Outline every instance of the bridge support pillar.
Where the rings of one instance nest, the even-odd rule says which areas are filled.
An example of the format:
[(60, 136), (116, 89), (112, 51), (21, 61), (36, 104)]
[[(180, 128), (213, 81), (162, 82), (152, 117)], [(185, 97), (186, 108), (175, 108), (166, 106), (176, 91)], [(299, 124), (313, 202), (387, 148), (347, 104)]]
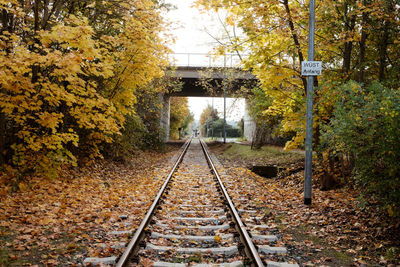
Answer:
[(248, 141), (252, 142), (256, 129), (256, 124), (254, 120), (250, 115), (249, 111), (249, 107), (250, 103), (248, 99), (246, 99), (245, 102), (244, 124), (244, 136), (246, 139)]
[(161, 102), (160, 118), (161, 140), (165, 141), (165, 142), (169, 141), (170, 123), (170, 96), (164, 94), (160, 94), (159, 96), (160, 104)]

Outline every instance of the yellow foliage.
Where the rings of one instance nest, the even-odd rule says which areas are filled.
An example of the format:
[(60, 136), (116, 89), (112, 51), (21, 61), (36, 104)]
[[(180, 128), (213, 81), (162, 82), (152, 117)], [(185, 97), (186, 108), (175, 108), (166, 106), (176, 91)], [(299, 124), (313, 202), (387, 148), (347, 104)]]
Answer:
[[(301, 60), (307, 60), (308, 37), (308, 23), (309, 11), (306, 5), (300, 1), (265, 1), (257, 0), (251, 1), (197, 0), (196, 5), (206, 11), (217, 11), (223, 8), (227, 14), (224, 23), (243, 29), (243, 33), (235, 39), (222, 38), (218, 47), (220, 51), (242, 52), (250, 55), (244, 59), (244, 66), (256, 74), (266, 95), (274, 100), (264, 114), (279, 118), (281, 124), (280, 131), (293, 133), (297, 133), (291, 142), (287, 144), (287, 148), (293, 148), (303, 144), (303, 137), (305, 129), (305, 116), (306, 78), (301, 76)], [(362, 64), (353, 58), (361, 53), (356, 48), (356, 44), (361, 42), (362, 28), (368, 36), (366, 45), (370, 47), (371, 29), (376, 25), (369, 25), (365, 27), (365, 14), (378, 20), (391, 17), (390, 23), (394, 28), (396, 19), (394, 15), (381, 13), (387, 8), (380, 3), (366, 3), (357, 2), (329, 1), (322, 1), (316, 9), (317, 25), (316, 29), (315, 60), (320, 60), (328, 65), (324, 70), (323, 75), (318, 77), (319, 87), (314, 99), (315, 107), (314, 117), (315, 127), (324, 122), (329, 121), (334, 109), (334, 104), (338, 98), (334, 88), (334, 82), (341, 81), (343, 77), (342, 67), (345, 45), (353, 44), (352, 67), (359, 68)], [(376, 75), (371, 67), (368, 74), (372, 77)], [(355, 26), (351, 29), (349, 23), (352, 19)], [(367, 73), (368, 67), (362, 66)], [(237, 37), (235, 33), (231, 35)]]
[(174, 97), (170, 99), (170, 138), (173, 139), (178, 139), (179, 137), (179, 128), (184, 128), (188, 126), (192, 119), (192, 116), (189, 110), (188, 103), (188, 98), (180, 97)]
[[(17, 140), (10, 145), (14, 152), (14, 163), (26, 166), (26, 158), (34, 153), (41, 154), (48, 159), (40, 162), (68, 162), (76, 160), (67, 147), (84, 145), (85, 151), (92, 157), (101, 156), (99, 146), (103, 142), (112, 142), (114, 135), (118, 135), (124, 124), (124, 115), (134, 113), (133, 106), (136, 101), (135, 93), (137, 88), (144, 87), (154, 79), (163, 76), (162, 68), (167, 64), (166, 55), (168, 51), (165, 40), (160, 34), (164, 29), (164, 24), (155, 3), (150, 0), (125, 0), (120, 3), (122, 8), (116, 9), (106, 1), (101, 2), (89, 1), (88, 7), (97, 9), (105, 21), (99, 23), (82, 10), (72, 14), (61, 8), (58, 12), (52, 13), (48, 21), (38, 21), (38, 29), (34, 22), (35, 18), (30, 8), (21, 9), (18, 1), (0, 1), (0, 7), (14, 16), (20, 23), (13, 33), (2, 31), (0, 35), (0, 110), (7, 118), (6, 123), (12, 126)], [(113, 10), (103, 15), (103, 10)]]

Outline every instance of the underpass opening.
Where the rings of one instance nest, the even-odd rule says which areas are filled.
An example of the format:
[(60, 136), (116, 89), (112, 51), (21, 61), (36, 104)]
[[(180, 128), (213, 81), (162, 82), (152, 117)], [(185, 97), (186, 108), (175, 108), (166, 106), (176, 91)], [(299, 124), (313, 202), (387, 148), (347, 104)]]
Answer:
[[(170, 140), (182, 139), (186, 136), (193, 135), (217, 141), (223, 141), (224, 107), (224, 98), (218, 97), (170, 97)], [(227, 141), (233, 142), (243, 138), (243, 132), (245, 109), (245, 98), (231, 98), (226, 98), (226, 126), (225, 126)]]
[[(243, 137), (249, 141), (252, 140), (255, 129), (255, 124), (249, 113), (245, 107), (249, 103), (244, 98), (251, 94), (253, 88), (258, 86), (258, 81), (251, 71), (245, 70), (235, 67), (216, 67), (176, 66), (166, 71), (166, 77), (179, 80), (180, 86), (179, 90), (172, 90), (167, 94), (163, 96), (163, 106), (161, 126), (167, 134), (166, 141), (172, 139), (181, 138), (186, 134), (196, 134), (204, 137), (224, 139), (224, 131), (228, 138), (233, 137), (238, 138)], [(175, 97), (188, 97), (190, 109), (194, 115), (193, 122), (187, 129), (183, 127), (178, 127), (178, 135), (175, 127), (170, 127), (169, 116), (170, 101)], [(223, 99), (226, 99), (226, 125), (222, 119), (224, 118)], [(201, 119), (201, 114), (205, 109), (209, 109), (208, 114)], [(235, 107), (235, 103), (239, 103), (240, 108)], [(221, 130), (225, 124), (225, 131)], [(214, 105), (216, 110), (212, 112)]]

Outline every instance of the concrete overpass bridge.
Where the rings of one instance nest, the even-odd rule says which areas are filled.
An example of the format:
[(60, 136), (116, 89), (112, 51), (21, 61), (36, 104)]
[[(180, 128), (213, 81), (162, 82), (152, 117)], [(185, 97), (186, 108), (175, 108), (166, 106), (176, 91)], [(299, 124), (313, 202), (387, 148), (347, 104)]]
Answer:
[[(224, 97), (224, 91), (222, 84), (229, 88), (225, 90), (226, 97), (234, 97), (234, 93), (240, 90), (242, 86), (254, 86), (258, 81), (254, 75), (249, 71), (245, 71), (237, 67), (238, 65), (234, 58), (235, 55), (231, 54), (224, 55), (219, 58), (213, 58), (206, 54), (173, 54), (175, 55), (184, 56), (184, 60), (177, 61), (176, 64), (166, 71), (167, 76), (173, 78), (178, 78), (182, 83), (182, 90), (159, 96), (162, 103), (161, 118), (161, 126), (166, 134), (166, 142), (169, 138), (170, 108), (170, 97)], [(244, 134), (247, 140), (251, 141), (255, 130), (255, 124), (253, 120), (249, 115), (248, 108), (248, 101), (246, 101), (246, 105), (244, 119)], [(207, 86), (213, 89), (209, 90), (199, 82), (205, 78), (207, 79)]]
[[(225, 79), (229, 84), (228, 97), (232, 96), (236, 92), (240, 90), (241, 86), (245, 86), (257, 82), (256, 78), (251, 72), (242, 70), (237, 68), (226, 67), (222, 68), (212, 67), (190, 67), (178, 66), (175, 70), (171, 70), (166, 74), (170, 77), (179, 78), (183, 86), (181, 91), (171, 93), (170, 96), (181, 96), (188, 97), (186, 96), (199, 97), (209, 97), (213, 96), (218, 97), (223, 97), (225, 91), (220, 86)], [(206, 78), (210, 86), (213, 86), (212, 94), (203, 86), (199, 82), (201, 78)]]

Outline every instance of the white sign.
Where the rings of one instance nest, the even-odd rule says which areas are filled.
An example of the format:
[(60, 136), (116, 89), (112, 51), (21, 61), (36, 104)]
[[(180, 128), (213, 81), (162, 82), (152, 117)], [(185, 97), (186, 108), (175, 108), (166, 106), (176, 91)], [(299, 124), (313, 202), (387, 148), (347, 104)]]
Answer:
[(304, 76), (314, 76), (321, 75), (322, 71), (322, 62), (320, 61), (302, 61), (301, 75)]

